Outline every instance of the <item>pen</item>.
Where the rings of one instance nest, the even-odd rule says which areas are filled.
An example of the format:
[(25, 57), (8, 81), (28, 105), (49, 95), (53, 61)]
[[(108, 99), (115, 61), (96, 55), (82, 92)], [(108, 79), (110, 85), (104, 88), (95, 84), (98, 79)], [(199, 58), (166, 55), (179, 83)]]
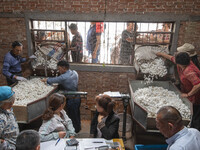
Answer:
[(55, 146), (57, 145), (60, 140), (60, 138), (59, 138), (56, 143)]
[(92, 143), (104, 143), (100, 141), (99, 141), (95, 141)]

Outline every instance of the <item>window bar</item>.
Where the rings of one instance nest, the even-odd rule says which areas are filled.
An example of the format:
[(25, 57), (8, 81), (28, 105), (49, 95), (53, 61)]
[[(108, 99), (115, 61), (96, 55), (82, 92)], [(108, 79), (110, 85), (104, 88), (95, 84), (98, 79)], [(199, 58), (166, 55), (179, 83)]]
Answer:
[[(155, 31), (155, 36), (156, 34), (154, 42), (157, 43), (158, 43), (157, 39), (157, 35)], [(158, 31), (158, 24), (157, 22), (156, 31)]]
[(137, 34), (137, 22), (133, 22), (134, 24), (134, 32), (133, 30), (134, 34), (133, 37), (134, 35), (133, 40), (133, 48), (131, 60), (131, 64), (133, 64), (134, 57), (135, 47)]
[[(78, 22), (76, 20), (76, 24), (78, 28)], [(78, 51), (76, 51), (76, 56), (78, 56)], [(76, 62), (78, 62), (78, 57), (76, 57)]]
[(87, 53), (85, 54), (86, 58), (84, 58), (85, 60), (83, 61), (87, 61), (85, 62), (89, 63), (89, 59), (88, 55), (89, 57), (89, 53), (86, 49), (87, 49), (87, 41), (86, 27), (86, 23), (85, 21), (84, 34), (85, 36), (82, 37), (86, 38), (86, 40), (85, 38), (86, 43), (84, 42), (83, 41), (83, 45), (85, 49), (87, 51), (82, 52), (85, 53), (83, 52)]
[(83, 60), (84, 63), (87, 58), (84, 58), (84, 53), (86, 57), (86, 55), (85, 53), (86, 51), (85, 52), (86, 47), (84, 40), (85, 42), (86, 40), (85, 39), (87, 35), (86, 34), (86, 22), (84, 22), (84, 36), (82, 36), (83, 40)]
[(67, 25), (67, 21), (65, 21), (65, 33), (64, 31), (65, 35), (65, 38), (66, 50), (65, 49), (66, 53), (66, 59), (68, 62), (68, 47), (69, 43), (68, 42), (68, 38)]
[[(114, 45), (112, 50), (115, 51), (116, 51), (117, 43), (118, 45), (117, 40), (117, 22), (115, 22), (115, 33), (114, 40)], [(114, 51), (114, 55), (115, 56), (115, 53)], [(111, 44), (112, 46), (113, 44), (113, 43)], [(114, 57), (114, 59), (116, 58)], [(111, 57), (111, 54), (110, 55)], [(115, 61), (114, 62), (115, 64)]]
[(45, 27), (47, 31), (47, 21), (45, 21)]
[[(148, 38), (147, 44), (148, 43), (150, 43), (150, 38)], [(147, 33), (147, 37), (151, 37), (149, 35), (149, 33)], [(149, 30), (149, 24), (151, 23), (148, 23), (148, 32)]]
[(169, 50), (171, 47), (172, 39), (173, 35), (172, 37), (174, 29), (174, 23), (170, 23), (171, 31), (170, 29), (170, 33), (169, 46)]

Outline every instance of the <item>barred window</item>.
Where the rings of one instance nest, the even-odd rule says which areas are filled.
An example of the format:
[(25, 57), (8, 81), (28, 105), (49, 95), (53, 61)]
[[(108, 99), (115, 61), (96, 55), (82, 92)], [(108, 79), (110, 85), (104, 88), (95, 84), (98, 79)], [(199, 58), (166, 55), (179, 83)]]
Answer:
[(135, 22), (83, 22), (75, 21), (77, 22), (67, 21), (48, 21), (32, 20), (32, 26), (31, 30), (33, 47), (35, 51), (41, 51), (45, 55), (52, 57), (56, 60), (66, 59), (70, 62), (81, 63), (91, 63), (112, 64), (133, 65), (134, 53), (135, 45), (161, 45), (170, 48), (172, 42), (173, 32), (173, 26), (174, 26), (172, 22), (151, 23)]

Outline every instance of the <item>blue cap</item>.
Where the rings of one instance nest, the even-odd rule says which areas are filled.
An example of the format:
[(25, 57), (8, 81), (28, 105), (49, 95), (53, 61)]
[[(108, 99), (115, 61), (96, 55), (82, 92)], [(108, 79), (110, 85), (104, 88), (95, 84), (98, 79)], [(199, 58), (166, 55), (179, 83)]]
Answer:
[(13, 91), (12, 91), (11, 87), (7, 86), (0, 86), (0, 101), (3, 101), (8, 99), (12, 96), (13, 96), (15, 92)]

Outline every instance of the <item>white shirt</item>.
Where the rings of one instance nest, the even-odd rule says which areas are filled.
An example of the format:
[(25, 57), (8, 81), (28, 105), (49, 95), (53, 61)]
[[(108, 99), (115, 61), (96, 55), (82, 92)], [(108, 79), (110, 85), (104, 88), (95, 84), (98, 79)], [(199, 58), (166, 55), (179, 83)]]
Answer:
[(166, 140), (167, 144), (168, 142), (168, 146), (167, 150), (200, 150), (200, 132), (196, 129), (192, 128), (188, 128), (184, 127), (181, 131), (178, 132), (174, 135)]

